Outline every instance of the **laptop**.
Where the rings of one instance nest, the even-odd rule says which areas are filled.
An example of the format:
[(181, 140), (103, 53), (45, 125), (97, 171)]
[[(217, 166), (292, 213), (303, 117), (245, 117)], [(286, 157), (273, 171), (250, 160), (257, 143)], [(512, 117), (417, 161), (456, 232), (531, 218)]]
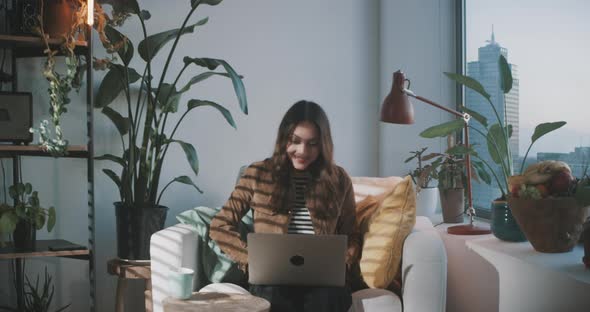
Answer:
[(322, 235), (286, 234), (250, 233), (247, 237), (248, 253), (249, 284), (268, 285), (313, 286), (329, 286), (342, 287), (345, 283), (345, 261), (347, 246), (347, 235)]

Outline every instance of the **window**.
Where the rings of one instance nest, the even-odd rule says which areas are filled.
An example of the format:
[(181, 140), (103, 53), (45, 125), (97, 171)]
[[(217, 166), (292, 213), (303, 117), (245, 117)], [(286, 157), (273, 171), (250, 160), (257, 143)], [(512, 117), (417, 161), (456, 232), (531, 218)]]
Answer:
[[(567, 122), (566, 126), (541, 138), (534, 144), (527, 157), (527, 163), (548, 159), (563, 160), (571, 166), (575, 175), (579, 177), (590, 156), (590, 103), (586, 94), (590, 83), (590, 18), (590, 1), (574, 0), (555, 1), (551, 0), (523, 0), (519, 1), (505, 0), (470, 0), (463, 2), (465, 64), (464, 73), (480, 81), (492, 98), (501, 117), (514, 126), (511, 144), (515, 162), (515, 172), (519, 173), (522, 160), (530, 143), (535, 126), (540, 123), (563, 120)], [(479, 215), (489, 215), (490, 202), (501, 195), (499, 189), (474, 181), (473, 186), (474, 205)], [(513, 89), (504, 99), (499, 84), (497, 60), (501, 53), (505, 56), (512, 68), (514, 81)], [(467, 106), (473, 108), (491, 120), (496, 120), (489, 106), (482, 97), (469, 90), (464, 90), (464, 99)], [(475, 147), (479, 154), (488, 155), (485, 142), (478, 134), (472, 134), (472, 142), (480, 145)]]

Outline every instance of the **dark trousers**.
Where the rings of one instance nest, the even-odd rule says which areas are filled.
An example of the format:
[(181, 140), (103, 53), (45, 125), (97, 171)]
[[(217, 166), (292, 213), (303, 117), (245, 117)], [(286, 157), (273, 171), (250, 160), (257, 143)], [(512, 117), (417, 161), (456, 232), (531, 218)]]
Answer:
[(250, 285), (250, 294), (267, 299), (271, 304), (271, 312), (347, 312), (352, 302), (351, 292), (347, 287), (319, 287), (297, 286), (280, 286), (258, 285)]

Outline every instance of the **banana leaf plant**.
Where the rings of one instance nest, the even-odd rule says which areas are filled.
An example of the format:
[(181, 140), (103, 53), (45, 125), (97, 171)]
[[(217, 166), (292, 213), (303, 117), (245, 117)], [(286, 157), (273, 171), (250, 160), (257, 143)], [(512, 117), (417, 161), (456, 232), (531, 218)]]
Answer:
[[(494, 164), (490, 163), (476, 154), (472, 156), (484, 165), (478, 165), (477, 172), (481, 173), (487, 169), (492, 175), (494, 180), (502, 194), (502, 198), (505, 198), (509, 191), (508, 178), (514, 174), (514, 162), (509, 140), (512, 135), (512, 125), (506, 123), (504, 118), (500, 116), (495, 106), (491, 101), (491, 97), (479, 81), (470, 77), (454, 73), (445, 72), (445, 75), (452, 80), (474, 91), (484, 97), (494, 112), (495, 119), (493, 124), (489, 125), (487, 119), (481, 114), (464, 106), (459, 109), (463, 112), (472, 116), (475, 121), (479, 123), (482, 127), (475, 127), (471, 124), (467, 124), (471, 133), (481, 136), (485, 139), (488, 151)], [(428, 128), (419, 135), (426, 138), (444, 137), (462, 130), (464, 126), (463, 119), (458, 119), (444, 123)], [(565, 121), (542, 123), (537, 125), (531, 138), (531, 142), (523, 159), (520, 169), (520, 174), (524, 169), (524, 165), (529, 152), (533, 144), (541, 137), (565, 125)], [(505, 57), (501, 55), (498, 63), (500, 75), (501, 88), (503, 92), (504, 96), (512, 90), (513, 80), (511, 70), (509, 65)], [(492, 166), (499, 166), (501, 175), (499, 177)]]
[[(213, 58), (204, 58), (187, 55), (179, 57), (177, 47), (180, 40), (196, 31), (208, 22), (208, 18), (201, 19), (196, 22), (191, 22), (191, 18), (201, 4), (215, 6), (222, 0), (188, 0), (187, 14), (181, 19), (168, 19), (182, 21), (179, 28), (152, 34), (147, 33), (150, 12), (141, 10), (136, 0), (122, 1), (103, 0), (98, 2), (112, 6), (111, 16), (106, 15), (102, 9), (97, 11), (102, 15), (97, 20), (104, 22), (104, 35), (101, 40), (110, 58), (95, 60), (95, 68), (107, 70), (98, 90), (95, 101), (95, 108), (99, 110), (114, 123), (120, 136), (123, 155), (104, 154), (95, 159), (110, 161), (120, 168), (119, 174), (110, 169), (103, 169), (104, 173), (116, 184), (120, 194), (121, 202), (127, 207), (153, 207), (158, 205), (165, 190), (173, 183), (177, 182), (191, 186), (202, 193), (189, 175), (181, 175), (168, 182), (164, 187), (160, 189), (160, 178), (165, 159), (171, 146), (176, 144), (182, 148), (192, 172), (196, 176), (199, 172), (199, 163), (196, 149), (192, 144), (176, 137), (177, 131), (187, 115), (207, 107), (217, 110), (230, 126), (237, 128), (230, 111), (220, 104), (204, 99), (193, 98), (186, 100), (181, 97), (194, 85), (213, 77), (229, 78), (232, 84), (241, 110), (244, 114), (248, 113), (247, 99), (241, 76), (224, 60)], [(138, 45), (134, 45), (131, 39), (116, 29), (128, 17), (132, 17), (138, 21), (143, 35)], [(153, 61), (168, 44), (171, 44), (163, 66)], [(171, 64), (182, 64), (182, 68), (174, 74), (170, 72)], [(122, 109), (116, 100), (121, 94), (124, 101)], [(131, 62), (137, 54), (140, 58), (140, 62)], [(131, 67), (132, 64), (140, 64), (144, 68)]]

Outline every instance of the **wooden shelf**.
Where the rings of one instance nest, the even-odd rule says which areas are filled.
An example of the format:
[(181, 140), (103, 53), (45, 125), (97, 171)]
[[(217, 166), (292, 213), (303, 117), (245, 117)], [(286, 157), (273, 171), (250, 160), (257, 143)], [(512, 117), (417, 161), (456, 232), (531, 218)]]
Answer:
[(71, 242), (64, 240), (37, 240), (35, 250), (31, 251), (15, 251), (12, 245), (6, 247), (0, 248), (0, 259), (14, 259), (21, 258), (44, 257), (64, 257), (80, 259), (84, 259), (88, 260), (90, 253), (88, 249), (65, 251), (53, 251), (49, 250), (50, 246), (66, 244)]
[[(9, 48), (14, 49), (15, 56), (18, 58), (35, 57), (40, 57), (45, 55), (43, 51), (45, 47), (43, 40), (39, 37), (31, 36), (22, 36), (4, 35), (0, 34), (0, 48)], [(76, 42), (76, 47), (74, 51), (77, 54), (85, 54), (88, 48), (88, 44), (85, 40)], [(50, 46), (57, 47), (63, 43), (64, 39), (50, 38), (49, 41)]]
[[(38, 156), (51, 157), (52, 155), (46, 151), (45, 151), (43, 147), (39, 145), (16, 145), (0, 144), (0, 157), (25, 156)], [(67, 148), (67, 155), (61, 157), (74, 158), (87, 158), (89, 155), (88, 150), (86, 145), (72, 145)]]

